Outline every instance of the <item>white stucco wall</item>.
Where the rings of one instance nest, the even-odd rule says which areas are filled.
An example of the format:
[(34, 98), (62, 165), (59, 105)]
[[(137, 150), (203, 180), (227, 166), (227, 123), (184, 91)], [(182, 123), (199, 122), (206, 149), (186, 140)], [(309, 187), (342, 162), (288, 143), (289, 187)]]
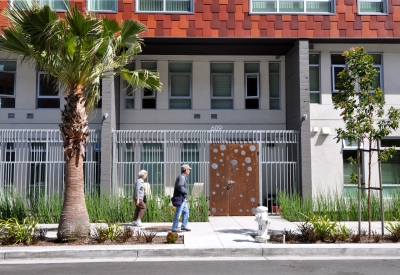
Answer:
[[(311, 128), (318, 127), (319, 131), (316, 133), (312, 133), (311, 143), (312, 165), (313, 195), (314, 196), (321, 192), (325, 193), (337, 191), (342, 193), (343, 189), (343, 169), (342, 146), (342, 142), (336, 143), (335, 139), (336, 133), (335, 129), (344, 126), (339, 110), (334, 110), (332, 102), (331, 62), (330, 57), (331, 53), (340, 53), (354, 46), (364, 47), (368, 53), (382, 53), (382, 64), (383, 76), (382, 87), (388, 107), (392, 106), (397, 109), (400, 109), (400, 94), (399, 77), (397, 71), (400, 60), (400, 49), (397, 45), (385, 44), (387, 45), (377, 44), (362, 45), (350, 44), (314, 44), (314, 49), (309, 52), (320, 53), (321, 58), (320, 69), (321, 104), (310, 104)], [(371, 186), (379, 186), (377, 157), (375, 152), (372, 161)], [(367, 169), (368, 159), (366, 153), (364, 159), (364, 171), (365, 179), (369, 178)], [(329, 127), (330, 131), (330, 135), (323, 135), (321, 132), (322, 127)], [(400, 137), (400, 129), (390, 135), (396, 137)], [(364, 143), (365, 148), (368, 148), (367, 143)]]

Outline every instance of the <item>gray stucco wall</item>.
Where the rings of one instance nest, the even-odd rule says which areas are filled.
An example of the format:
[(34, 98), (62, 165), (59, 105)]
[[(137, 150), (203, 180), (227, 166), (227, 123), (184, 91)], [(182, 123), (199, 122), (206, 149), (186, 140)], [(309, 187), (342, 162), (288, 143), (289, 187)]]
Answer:
[(300, 130), (300, 184), (301, 192), (303, 197), (312, 197), (311, 164), (310, 122), (309, 75), (309, 45), (308, 40), (298, 40), (286, 56), (286, 60), (285, 64), (286, 70), (286, 125), (288, 130)]

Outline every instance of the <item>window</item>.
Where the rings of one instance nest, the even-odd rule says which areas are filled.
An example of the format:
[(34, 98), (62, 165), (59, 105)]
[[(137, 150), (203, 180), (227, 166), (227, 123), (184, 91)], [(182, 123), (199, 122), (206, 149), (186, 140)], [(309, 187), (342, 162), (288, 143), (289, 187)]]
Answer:
[(147, 180), (150, 184), (153, 194), (163, 194), (164, 178), (164, 160), (163, 143), (143, 143), (141, 154), (141, 169), (147, 170), (148, 174)]
[(318, 54), (309, 54), (309, 79), (310, 99), (310, 103), (320, 103), (320, 55)]
[[(357, 149), (358, 147), (356, 143), (350, 143), (346, 140), (342, 140), (342, 145), (343, 169), (344, 197), (357, 197), (358, 193), (358, 183), (351, 183), (351, 176), (353, 172), (356, 176), (358, 173), (358, 168), (357, 164), (351, 165), (349, 158), (352, 157), (357, 163)], [(363, 155), (361, 150), (360, 154), (361, 160), (360, 158), (361, 172), (361, 182), (363, 182)], [(363, 149), (363, 143), (360, 144), (360, 149)]]
[(246, 63), (244, 64), (245, 70), (245, 87), (246, 91), (245, 106), (246, 109), (259, 109), (259, 98), (260, 94), (259, 87), (259, 63)]
[(325, 14), (334, 12), (333, 7), (334, 1), (330, 0), (275, 0), (250, 0), (250, 13), (305, 13), (311, 13), (316, 14), (321, 13)]
[(387, 1), (385, 0), (358, 0), (358, 13), (361, 14), (378, 14), (387, 13)]
[(18, 5), (22, 7), (22, 3), (26, 3), (31, 4), (29, 3), (35, 2), (37, 3), (42, 7), (46, 5), (53, 9), (53, 10), (60, 11), (66, 11), (69, 6), (70, 1), (68, 0), (11, 0), (11, 4), (14, 5)]
[(219, 63), (213, 62), (215, 63), (211, 63), (211, 109), (233, 109), (233, 63)]
[[(156, 90), (144, 89), (143, 90), (142, 105), (142, 109), (156, 109), (156, 96), (157, 94)], [(157, 62), (155, 61), (143, 61), (141, 64), (141, 68), (144, 69), (151, 71), (157, 71)]]
[(383, 190), (383, 197), (392, 197), (400, 191), (400, 139), (391, 139), (387, 138), (381, 140), (381, 149), (388, 147), (396, 146), (397, 152), (394, 157), (385, 162), (381, 162), (381, 170)]
[(270, 109), (277, 110), (281, 109), (280, 108), (280, 63), (273, 62), (269, 62), (269, 79), (270, 105)]
[(12, 191), (12, 187), (14, 183), (15, 153), (15, 144), (13, 143), (6, 143), (4, 148), (5, 154), (5, 161), (2, 166), (1, 165), (3, 171), (2, 174), (2, 186), (3, 190), (10, 191)]
[[(340, 80), (339, 76), (338, 75), (345, 67), (345, 57), (340, 54), (332, 54), (331, 56), (332, 72), (332, 89), (333, 93), (335, 93), (339, 92), (338, 86), (337, 86)], [(382, 89), (382, 81), (381, 83), (382, 77), (382, 55), (380, 54), (370, 54), (373, 58), (374, 65), (373, 68), (379, 71), (376, 77), (375, 81), (372, 86), (372, 89), (376, 89), (377, 87), (381, 87)]]
[(15, 108), (15, 85), (16, 65), (16, 61), (0, 61), (0, 108)]
[(37, 99), (37, 108), (60, 108), (60, 102), (59, 87), (57, 81), (57, 79), (51, 76), (50, 76), (45, 72), (38, 72), (38, 85), (37, 92), (38, 90)]
[(192, 78), (192, 63), (186, 62), (170, 62), (169, 65), (169, 101), (169, 109), (192, 109), (191, 97), (192, 91), (191, 92), (192, 86), (191, 80)]
[(188, 165), (192, 168), (191, 172), (188, 177), (188, 183), (191, 185), (199, 181), (199, 153), (198, 144), (196, 143), (184, 143), (182, 144), (181, 145), (181, 165), (186, 164), (190, 164)]
[[(133, 86), (129, 86), (125, 80), (122, 80), (122, 88), (124, 92), (125, 96), (125, 109), (134, 109), (134, 101), (135, 89)], [(135, 62), (131, 62), (125, 66), (125, 68), (131, 71), (134, 71), (135, 69)]]
[(141, 12), (168, 13), (189, 13), (193, 12), (193, 0), (136, 0), (136, 10), (137, 12)]
[(117, 1), (115, 0), (89, 0), (88, 3), (88, 9), (89, 11), (100, 12), (117, 12)]
[(30, 189), (29, 191), (31, 196), (36, 196), (44, 194), (46, 179), (46, 143), (39, 142), (37, 143), (31, 143), (31, 150), (30, 154), (31, 158), (30, 171)]

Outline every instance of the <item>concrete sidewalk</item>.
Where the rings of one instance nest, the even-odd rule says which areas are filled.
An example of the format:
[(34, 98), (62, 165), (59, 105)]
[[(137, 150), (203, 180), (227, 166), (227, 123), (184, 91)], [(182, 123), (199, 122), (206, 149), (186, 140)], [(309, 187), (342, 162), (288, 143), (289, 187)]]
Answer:
[[(178, 233), (184, 236), (184, 244), (144, 245), (107, 245), (85, 246), (54, 246), (0, 247), (0, 262), (7, 262), (15, 260), (41, 259), (45, 260), (64, 259), (126, 259), (172, 257), (180, 258), (185, 257), (262, 257), (266, 258), (281, 257), (341, 257), (346, 256), (363, 257), (367, 256), (376, 257), (400, 257), (400, 244), (275, 244), (259, 243), (254, 240), (252, 236), (257, 234), (257, 224), (252, 216), (245, 217), (209, 217), (209, 222), (194, 223), (190, 221), (189, 226), (193, 231)], [(270, 229), (273, 231), (296, 230), (297, 224), (285, 220), (277, 216), (269, 216), (272, 221)], [(158, 236), (166, 235), (170, 229), (171, 223), (145, 223), (145, 228), (164, 228), (163, 232), (158, 232)], [(380, 222), (372, 222), (372, 231), (380, 232)], [(345, 222), (346, 226), (357, 229), (357, 222)], [(362, 222), (362, 229), (368, 229), (368, 223)], [(56, 235), (56, 231), (49, 231), (48, 236)], [(41, 225), (56, 229), (57, 225)]]

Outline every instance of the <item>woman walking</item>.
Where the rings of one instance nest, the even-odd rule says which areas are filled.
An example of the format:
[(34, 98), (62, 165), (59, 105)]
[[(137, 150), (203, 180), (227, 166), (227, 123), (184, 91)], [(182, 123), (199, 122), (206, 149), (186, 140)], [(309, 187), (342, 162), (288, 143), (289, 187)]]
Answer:
[(133, 199), (135, 203), (136, 207), (133, 220), (132, 225), (140, 227), (144, 226), (143, 225), (141, 221), (141, 220), (146, 210), (146, 205), (144, 201), (145, 189), (144, 185), (144, 181), (147, 177), (147, 173), (148, 174), (146, 170), (141, 170), (138, 174), (138, 179), (135, 184), (134, 189)]

